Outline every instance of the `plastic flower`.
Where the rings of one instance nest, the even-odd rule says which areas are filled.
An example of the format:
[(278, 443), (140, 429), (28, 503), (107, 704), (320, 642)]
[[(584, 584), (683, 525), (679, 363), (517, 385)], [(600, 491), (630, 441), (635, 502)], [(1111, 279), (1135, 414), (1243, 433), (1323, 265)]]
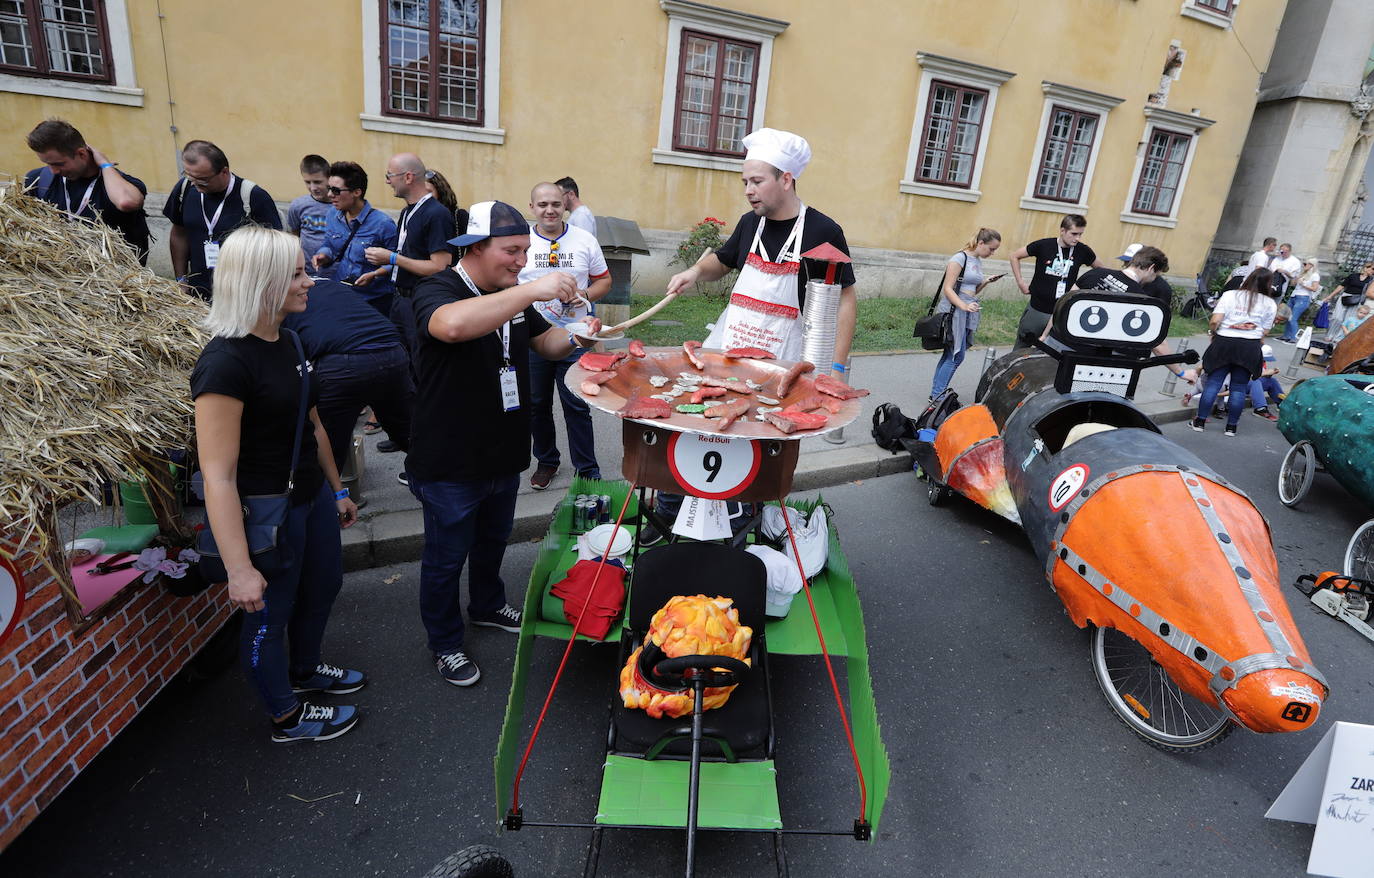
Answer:
[(168, 559), (160, 562), (155, 570), (146, 575), (144, 579), (148, 582), (159, 573), (175, 579), (183, 578), (188, 568), (188, 564)]

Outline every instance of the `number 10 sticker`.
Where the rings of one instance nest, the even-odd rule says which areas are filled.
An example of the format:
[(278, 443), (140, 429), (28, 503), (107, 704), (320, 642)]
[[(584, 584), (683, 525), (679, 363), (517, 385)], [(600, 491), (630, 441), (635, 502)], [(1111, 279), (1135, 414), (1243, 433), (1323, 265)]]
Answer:
[(690, 495), (708, 499), (725, 499), (736, 495), (749, 486), (757, 475), (761, 461), (760, 443), (748, 439), (689, 433), (674, 433), (668, 443), (667, 454), (669, 468), (678, 484)]
[(1051, 510), (1058, 512), (1064, 508), (1081, 490), (1086, 483), (1090, 473), (1089, 467), (1084, 464), (1075, 464), (1062, 472), (1054, 481), (1049, 490), (1048, 500)]

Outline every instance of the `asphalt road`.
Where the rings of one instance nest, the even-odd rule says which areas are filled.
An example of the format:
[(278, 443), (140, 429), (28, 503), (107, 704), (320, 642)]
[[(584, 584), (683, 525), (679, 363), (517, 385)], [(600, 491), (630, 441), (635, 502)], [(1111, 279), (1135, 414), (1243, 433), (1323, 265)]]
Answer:
[[(1019, 530), (961, 500), (933, 509), (913, 476), (898, 475), (826, 490), (864, 601), (881, 723), (894, 768), (891, 791), (876, 844), (827, 837), (788, 840), (792, 875), (1290, 876), (1303, 874), (1313, 828), (1263, 819), (1263, 813), (1333, 720), (1374, 723), (1370, 643), (1342, 623), (1317, 613), (1290, 587), (1284, 591), (1312, 654), (1334, 689), (1317, 728), (1293, 736), (1259, 736), (1240, 730), (1214, 749), (1184, 757), (1163, 754), (1140, 743), (1108, 710), (1089, 667), (1087, 636), (1068, 621)], [(481, 840), (501, 847), (522, 877), (580, 875), (587, 835), (570, 829), (497, 834), (490, 759), (506, 698), (514, 637), (486, 628), (468, 642), (484, 674), (476, 688), (462, 691), (441, 683), (429, 665), (415, 608), (417, 564), (350, 573), (326, 644), (328, 660), (367, 669), (373, 683), (354, 698), (366, 713), (361, 726), (335, 743), (271, 746), (253, 698), (237, 672), (167, 691), (0, 857), (0, 874), (13, 876), (350, 875), (418, 876), (452, 851)], [(1297, 511), (1279, 505), (1273, 485), (1285, 443), (1273, 426), (1246, 415), (1239, 438), (1193, 433), (1181, 422), (1164, 429), (1249, 493), (1272, 524), (1283, 579), (1338, 566), (1348, 536), (1370, 514), (1323, 474)], [(791, 825), (846, 826), (856, 807), (855, 784), (820, 664), (792, 657), (773, 662), (783, 814)], [(589, 820), (596, 803), (606, 709), (617, 671), (612, 649), (582, 646), (564, 681), (525, 784), (526, 818)], [(609, 832), (600, 863), (604, 876), (680, 874), (684, 846), (677, 833)], [(711, 833), (703, 844), (702, 876), (771, 875), (771, 847), (758, 837)], [(507, 554), (508, 583), (523, 583), (535, 556), (534, 544), (521, 544)], [(549, 669), (561, 644), (543, 642), (536, 659)], [(537, 699), (546, 671), (533, 676), (530, 699)]]

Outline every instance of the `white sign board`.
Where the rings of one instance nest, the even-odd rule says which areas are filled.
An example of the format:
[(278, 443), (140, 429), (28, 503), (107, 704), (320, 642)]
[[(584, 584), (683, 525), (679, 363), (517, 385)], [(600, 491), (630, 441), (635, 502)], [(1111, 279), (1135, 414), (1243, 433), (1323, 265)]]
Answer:
[(760, 443), (745, 438), (693, 433), (677, 433), (670, 438), (667, 453), (668, 465), (675, 479), (687, 495), (716, 500), (732, 497), (749, 486), (757, 475), (761, 462)]
[(1374, 878), (1374, 726), (1336, 721), (1318, 744), (1265, 815), (1269, 818), (1317, 824), (1306, 871), (1311, 874), (1336, 878)]

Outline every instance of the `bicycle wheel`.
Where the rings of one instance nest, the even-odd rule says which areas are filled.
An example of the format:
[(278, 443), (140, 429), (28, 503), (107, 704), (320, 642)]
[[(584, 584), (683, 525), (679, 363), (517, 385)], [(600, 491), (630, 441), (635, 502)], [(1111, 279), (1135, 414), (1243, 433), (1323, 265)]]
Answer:
[(1091, 656), (1094, 673), (1109, 704), (1119, 719), (1147, 744), (1166, 752), (1195, 752), (1216, 745), (1234, 729), (1234, 723), (1222, 708), (1201, 702), (1181, 689), (1143, 646), (1114, 628), (1100, 627), (1094, 631), (1091, 641)]
[(1289, 449), (1282, 462), (1278, 479), (1278, 497), (1285, 506), (1294, 507), (1304, 498), (1310, 489), (1317, 466), (1316, 454), (1311, 442), (1305, 440), (1301, 440)]
[(1348, 544), (1345, 554), (1343, 572), (1349, 576), (1362, 579), (1374, 579), (1374, 518), (1360, 526), (1355, 532)]

